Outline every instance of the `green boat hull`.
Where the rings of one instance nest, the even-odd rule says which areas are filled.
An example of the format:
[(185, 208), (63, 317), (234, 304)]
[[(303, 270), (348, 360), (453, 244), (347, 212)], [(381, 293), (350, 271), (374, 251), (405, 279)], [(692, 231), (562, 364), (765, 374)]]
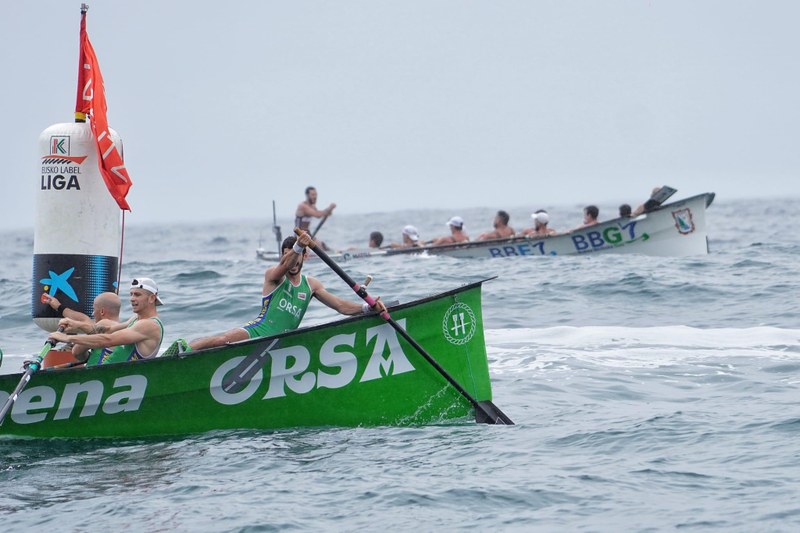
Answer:
[[(85, 368), (40, 371), (30, 379), (0, 429), (0, 435), (77, 438), (179, 435), (230, 429), (270, 429), (310, 426), (420, 425), (474, 417), (473, 405), (380, 316), (352, 317), (332, 323), (179, 356)], [(390, 309), (392, 317), (477, 401), (492, 400), (481, 312), (481, 282)], [(0, 376), (0, 406), (21, 380), (21, 374)]]

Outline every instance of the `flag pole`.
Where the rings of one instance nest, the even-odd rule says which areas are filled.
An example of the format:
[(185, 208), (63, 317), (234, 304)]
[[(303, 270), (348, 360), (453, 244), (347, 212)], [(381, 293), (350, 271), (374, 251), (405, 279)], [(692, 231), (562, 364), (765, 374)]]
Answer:
[[(75, 118), (76, 123), (86, 123), (86, 114), (83, 108), (83, 87), (82, 87), (84, 78), (83, 71), (86, 65), (84, 50), (84, 48), (81, 41), (79, 48), (79, 61), (78, 82), (76, 103)], [(86, 19), (86, 14), (89, 8), (88, 4), (82, 2), (80, 10), (81, 14), (80, 35), (80, 40), (82, 40), (85, 33)]]

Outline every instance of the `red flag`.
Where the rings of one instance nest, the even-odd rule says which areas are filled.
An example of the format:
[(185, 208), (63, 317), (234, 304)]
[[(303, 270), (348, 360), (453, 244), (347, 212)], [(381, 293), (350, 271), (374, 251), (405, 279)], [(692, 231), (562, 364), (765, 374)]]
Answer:
[(86, 11), (82, 9), (80, 32), (80, 46), (77, 101), (76, 102), (76, 119), (89, 118), (92, 131), (95, 137), (97, 144), (99, 168), (109, 191), (121, 209), (131, 211), (125, 198), (132, 184), (122, 157), (111, 138), (106, 115), (107, 109), (103, 81), (96, 56), (89, 40), (85, 21)]

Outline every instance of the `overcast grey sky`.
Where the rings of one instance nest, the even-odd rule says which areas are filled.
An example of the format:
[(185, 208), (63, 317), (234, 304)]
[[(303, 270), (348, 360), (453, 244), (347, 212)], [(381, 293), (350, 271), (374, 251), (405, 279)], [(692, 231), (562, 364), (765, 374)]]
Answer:
[[(536, 1), (401, 0), (168, 2), (106, 0), (89, 2), (88, 29), (106, 84), (109, 123), (123, 138), (127, 166), (134, 183), (128, 198), (133, 210), (127, 223), (260, 217), (270, 218), (274, 199), (282, 216), (290, 216), (308, 184), (318, 188), (322, 205), (336, 200), (339, 213), (390, 211), (413, 207), (532, 207), (643, 199), (653, 185), (667, 183), (679, 189), (678, 197), (714, 190), (718, 203), (732, 198), (800, 196), (800, 2), (716, 0)], [(0, 132), (4, 170), (0, 228), (34, 226), (34, 193), (39, 184), (38, 134), (51, 124), (72, 121), (76, 88), (80, 1), (41, 0), (9, 3), (0, 19), (5, 125)]]

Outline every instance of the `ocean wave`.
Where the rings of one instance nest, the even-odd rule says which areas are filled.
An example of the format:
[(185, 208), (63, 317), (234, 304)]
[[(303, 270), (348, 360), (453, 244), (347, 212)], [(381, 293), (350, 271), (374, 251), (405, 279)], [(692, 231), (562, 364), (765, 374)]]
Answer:
[(650, 327), (596, 326), (577, 327), (563, 326), (544, 328), (486, 329), (486, 342), (492, 344), (499, 343), (518, 342), (534, 338), (538, 344), (581, 346), (588, 347), (606, 344), (621, 345), (660, 345), (687, 348), (736, 348), (766, 346), (797, 346), (800, 341), (800, 329), (790, 329), (774, 327), (732, 328), (699, 328), (683, 325)]
[(594, 364), (604, 366), (647, 368), (706, 360), (706, 364), (716, 364), (715, 373), (724, 374), (728, 365), (738, 358), (759, 358), (775, 360), (800, 360), (800, 330), (771, 327), (735, 328), (713, 328), (705, 329), (679, 325), (655, 327), (602, 327), (598, 326), (576, 327), (565, 326), (548, 328), (491, 329), (485, 333), (488, 354), (493, 369), (501, 373), (527, 372), (533, 369), (551, 368), (555, 364), (563, 364), (568, 361)]

